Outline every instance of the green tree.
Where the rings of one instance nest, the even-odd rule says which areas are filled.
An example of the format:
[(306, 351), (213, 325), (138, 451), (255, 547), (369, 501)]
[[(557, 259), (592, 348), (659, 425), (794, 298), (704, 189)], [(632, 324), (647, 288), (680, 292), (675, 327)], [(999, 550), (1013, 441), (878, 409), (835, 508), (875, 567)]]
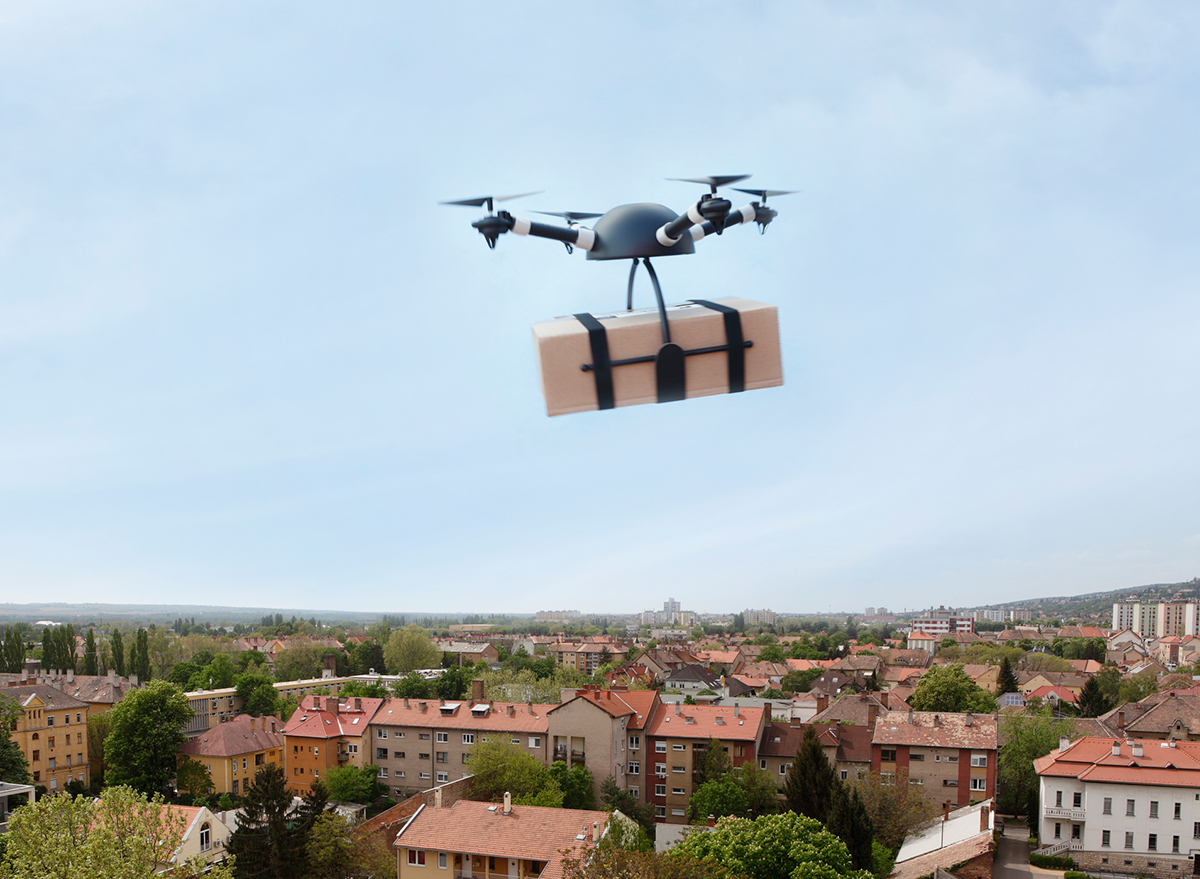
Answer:
[(434, 682), (434, 689), (440, 698), (450, 700), (459, 700), (464, 698), (470, 685), (470, 680), (466, 671), (460, 666), (453, 666), (446, 669)]
[(826, 828), (845, 843), (850, 854), (853, 866), (857, 869), (871, 871), (874, 867), (874, 856), (872, 848), (874, 837), (873, 824), (865, 806), (857, 791), (844, 785), (838, 784), (834, 795)]
[(113, 668), (118, 675), (124, 677), (126, 674), (126, 663), (124, 646), (122, 632), (118, 629), (114, 628), (110, 640)]
[[(97, 799), (64, 795), (45, 797), (16, 811), (10, 816), (6, 862), (2, 870), (6, 879), (93, 879), (98, 876), (119, 879), (152, 879), (168, 866), (187, 829), (184, 817), (164, 808), (161, 796), (149, 800), (126, 786), (107, 787)], [(171, 876), (214, 879), (233, 879), (229, 864), (208, 865), (196, 858), (174, 866)]]
[(691, 823), (703, 822), (708, 816), (721, 817), (732, 816), (748, 817), (750, 809), (748, 799), (744, 791), (731, 775), (727, 775), (722, 778), (705, 781), (693, 793), (689, 801), (688, 812)]
[(905, 837), (940, 814), (938, 806), (925, 796), (921, 786), (909, 784), (907, 771), (901, 770), (886, 785), (879, 774), (865, 773), (851, 782), (871, 819), (875, 840), (885, 846), (893, 853), (897, 852)]
[(386, 670), (386, 663), (382, 644), (370, 639), (359, 644), (354, 649), (354, 658), (360, 674), (369, 674), (373, 669), (376, 674), (383, 674)]
[(733, 770), (733, 777), (746, 796), (751, 816), (770, 814), (781, 810), (782, 804), (777, 784), (772, 774), (748, 762)]
[(809, 692), (813, 681), (823, 673), (824, 669), (820, 667), (817, 667), (805, 670), (792, 670), (782, 677), (780, 688), (786, 693)]
[(347, 765), (330, 770), (325, 781), (329, 799), (344, 803), (369, 804), (387, 792), (387, 788), (378, 781), (378, 769), (374, 764), (360, 767)]
[(998, 678), (998, 693), (1001, 695), (1008, 693), (1014, 693), (1018, 692), (1019, 686), (1012, 664), (1006, 655), (1001, 662)]
[(306, 842), (305, 851), (307, 867), (305, 873), (306, 879), (346, 879), (354, 869), (353, 846), (348, 819), (333, 811), (322, 814), (316, 819)]
[(1047, 713), (1040, 714), (1006, 715), (1001, 718), (998, 776), (1001, 793), (997, 804), (1007, 811), (1018, 812), (1024, 809), (1032, 791), (1036, 793), (1039, 781), (1033, 766), (1034, 760), (1047, 754), (1060, 745), (1060, 738), (1077, 738), (1078, 734), (1071, 720), (1056, 720)]
[(304, 680), (313, 679), (320, 676), (323, 665), (324, 648), (314, 643), (300, 643), (281, 651), (277, 656), (274, 667), (277, 680), (281, 681)]
[(506, 790), (516, 799), (528, 800), (552, 785), (558, 790), (546, 767), (535, 757), (519, 746), (510, 744), (506, 734), (502, 740), (485, 741), (480, 738), (468, 753), (468, 766), (474, 777), (467, 793), (469, 800), (500, 802)]
[(970, 711), (981, 713), (989, 713), (996, 710), (996, 700), (965, 674), (961, 664), (931, 667), (919, 680), (909, 703), (915, 710), (948, 713), (960, 713)]
[(86, 636), (84, 658), (84, 667), (83, 674), (94, 676), (98, 674), (98, 667), (97, 646), (93, 629), (89, 628)]
[(186, 737), (182, 731), (192, 716), (192, 710), (182, 690), (167, 681), (155, 681), (142, 688), (133, 690), (109, 712), (112, 716), (112, 727), (104, 746), (105, 761), (110, 765), (108, 782), (117, 785), (126, 784), (145, 794), (164, 793), (175, 774), (176, 756)]
[(212, 777), (208, 766), (185, 755), (177, 758), (176, 775), (177, 788), (182, 792), (197, 797), (207, 796), (213, 789)]
[(648, 803), (642, 802), (629, 790), (620, 788), (617, 784), (614, 777), (610, 775), (602, 783), (600, 788), (601, 800), (604, 809), (610, 812), (619, 811), (636, 821), (645, 831), (653, 830), (655, 821), (654, 810), (653, 806)]
[(235, 692), (237, 697), (242, 700), (244, 712), (253, 716), (275, 716), (279, 708), (279, 698), (270, 676), (248, 671), (235, 677)]
[(822, 824), (827, 820), (835, 789), (839, 784), (835, 769), (829, 762), (821, 746), (815, 729), (808, 725), (792, 765), (787, 774), (784, 787), (784, 794), (789, 810), (814, 819)]
[(429, 699), (433, 697), (433, 685), (414, 670), (397, 680), (393, 687), (393, 691), (398, 698)]
[(239, 816), (238, 826), (229, 839), (229, 851), (237, 858), (236, 872), (239, 879), (299, 879), (305, 871), (305, 851), (310, 833), (327, 802), (326, 790), (320, 782), (313, 783), (311, 792), (297, 809), (292, 808), (293, 797), (287, 786), (283, 768), (272, 762), (259, 770), (250, 786), (246, 790)]
[(832, 879), (839, 876), (870, 879), (870, 873), (855, 870), (845, 844), (814, 819), (792, 812), (784, 812), (754, 819), (726, 818), (718, 822), (711, 832), (690, 834), (668, 852), (668, 856), (687, 856), (716, 862), (733, 872), (757, 879)]
[(1157, 692), (1157, 680), (1154, 674), (1149, 672), (1126, 676), (1121, 681), (1118, 693), (1118, 703), (1139, 702), (1147, 696)]
[(1101, 690), (1099, 683), (1095, 677), (1090, 677), (1081, 689), (1077, 707), (1080, 715), (1084, 717), (1098, 717), (1108, 711), (1112, 707)]
[(725, 747), (717, 738), (711, 738), (700, 751), (693, 756), (693, 790), (697, 789), (706, 782), (719, 780), (732, 772), (732, 764)]
[(575, 857), (572, 851), (562, 859), (562, 874), (565, 879), (745, 879), (712, 859), (702, 860), (675, 852), (659, 854), (651, 850), (629, 850), (616, 844), (601, 845), (599, 851), (587, 853), (586, 859)]
[(563, 796), (562, 804), (565, 809), (594, 810), (596, 806), (594, 790), (594, 782), (590, 772), (585, 766), (581, 765), (569, 769), (565, 761), (553, 761), (549, 768), (548, 773), (562, 792)]
[(415, 624), (411, 624), (406, 627), (392, 632), (383, 650), (389, 673), (404, 674), (413, 670), (438, 667), (441, 653), (432, 642), (424, 628)]
[(89, 714), (87, 718), (87, 734), (88, 754), (94, 764), (98, 764), (98, 770), (92, 774), (92, 786), (101, 788), (105, 786), (105, 777), (108, 763), (105, 757), (105, 742), (112, 729), (113, 718), (111, 710), (98, 714)]
[(339, 692), (340, 697), (359, 697), (385, 699), (389, 698), (392, 694), (380, 678), (374, 683), (366, 683), (357, 680), (353, 680), (342, 686)]

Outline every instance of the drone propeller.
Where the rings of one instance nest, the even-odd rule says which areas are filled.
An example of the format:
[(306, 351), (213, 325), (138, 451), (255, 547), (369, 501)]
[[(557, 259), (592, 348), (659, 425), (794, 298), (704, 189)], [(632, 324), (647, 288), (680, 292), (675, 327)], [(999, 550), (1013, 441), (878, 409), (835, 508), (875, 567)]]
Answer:
[(711, 195), (715, 195), (718, 187), (722, 187), (741, 180), (746, 179), (752, 175), (728, 175), (724, 176), (711, 176), (696, 178), (666, 178), (673, 181), (696, 183), (709, 186)]
[(762, 204), (754, 203), (755, 213), (754, 220), (760, 228), (760, 234), (765, 233), (765, 229), (777, 215), (777, 211), (766, 206), (767, 199), (772, 196), (780, 196), (800, 191), (769, 190), (765, 189), (757, 190), (736, 188), (734, 190), (758, 197), (762, 200)]
[(562, 218), (569, 223), (575, 223), (580, 220), (597, 218), (604, 215), (599, 213), (577, 212), (570, 211), (558, 212), (535, 211), (534, 213)]
[(506, 201), (512, 199), (538, 194), (543, 191), (537, 191), (518, 194), (499, 196), (489, 196), (453, 201), (440, 202), (440, 204), (449, 205), (471, 206), (475, 207), (486, 206), (489, 214), (494, 210), (494, 202)]
[(767, 199), (772, 196), (780, 196), (795, 193), (801, 191), (795, 190), (759, 190), (735, 188), (736, 191), (760, 197), (765, 205)]

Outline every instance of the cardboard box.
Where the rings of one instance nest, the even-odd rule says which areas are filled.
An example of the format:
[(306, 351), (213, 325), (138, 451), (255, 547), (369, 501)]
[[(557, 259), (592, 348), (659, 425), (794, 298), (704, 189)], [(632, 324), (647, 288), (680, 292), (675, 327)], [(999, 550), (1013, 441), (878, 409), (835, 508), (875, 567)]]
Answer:
[[(564, 316), (532, 325), (548, 416), (599, 409), (595, 370), (582, 369), (593, 364), (593, 352), (588, 329), (576, 316)], [(648, 356), (650, 361), (611, 367), (614, 404), (624, 406), (658, 402), (659, 394), (654, 357), (663, 344), (658, 308), (592, 313), (604, 329), (611, 362)], [(745, 299), (732, 298), (713, 301), (738, 311), (744, 340), (754, 344), (744, 348), (744, 390), (781, 386), (783, 381), (776, 306)], [(687, 351), (726, 345), (726, 315), (691, 302), (666, 307), (671, 341)], [(728, 355), (727, 351), (688, 355), (685, 360), (687, 398), (730, 392)]]

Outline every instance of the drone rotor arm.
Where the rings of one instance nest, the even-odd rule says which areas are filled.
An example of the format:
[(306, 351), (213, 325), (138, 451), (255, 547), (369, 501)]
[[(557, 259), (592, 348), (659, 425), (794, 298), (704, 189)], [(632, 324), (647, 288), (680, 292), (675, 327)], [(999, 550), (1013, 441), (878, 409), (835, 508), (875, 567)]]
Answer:
[(688, 210), (673, 220), (660, 227), (656, 232), (656, 240), (665, 247), (670, 247), (677, 243), (685, 232), (692, 227), (706, 222), (706, 217), (700, 212), (702, 201), (689, 206)]
[[(724, 228), (729, 228), (730, 226), (746, 224), (755, 220), (759, 209), (752, 203), (739, 208), (731, 210), (725, 220)], [(716, 228), (709, 220), (692, 226), (688, 231), (694, 241), (698, 241), (709, 235), (716, 233)]]
[(577, 225), (566, 228), (532, 221), (526, 218), (514, 216), (511, 231), (519, 235), (527, 235), (559, 241), (589, 252), (595, 244), (596, 238), (594, 231), (585, 227)]

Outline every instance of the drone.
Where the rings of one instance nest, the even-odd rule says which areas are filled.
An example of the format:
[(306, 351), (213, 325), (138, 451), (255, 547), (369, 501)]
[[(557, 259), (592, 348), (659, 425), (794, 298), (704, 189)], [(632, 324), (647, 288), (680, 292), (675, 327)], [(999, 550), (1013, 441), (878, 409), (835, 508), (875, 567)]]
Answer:
[[(591, 342), (593, 362), (580, 365), (583, 372), (595, 372), (595, 404), (580, 408), (609, 408), (627, 401), (617, 400), (611, 380), (611, 367), (654, 362), (657, 376), (657, 402), (679, 400), (693, 394), (686, 384), (684, 363), (687, 356), (729, 351), (729, 392), (744, 390), (743, 350), (754, 343), (742, 340), (736, 310), (700, 299), (689, 301), (725, 315), (726, 345), (706, 345), (688, 350), (672, 342), (668, 312), (651, 258), (696, 253), (695, 243), (713, 234), (720, 236), (728, 228), (754, 222), (762, 235), (779, 213), (766, 205), (769, 198), (791, 194), (797, 190), (735, 189), (756, 199), (737, 209), (716, 191), (748, 178), (749, 174), (670, 179), (706, 186), (710, 189), (680, 215), (662, 204), (642, 203), (620, 205), (604, 213), (535, 211), (565, 220), (566, 227), (536, 221), (495, 208), (497, 203), (538, 194), (533, 192), (502, 196), (489, 196), (442, 202), (447, 205), (486, 207), (488, 214), (470, 224), (483, 236), (490, 250), (495, 248), (500, 235), (510, 233), (559, 241), (570, 254), (577, 248), (586, 252), (588, 260), (632, 259), (627, 289), (626, 312), (632, 314), (634, 281), (639, 264), (644, 263), (655, 292), (662, 342), (657, 354), (611, 361), (603, 325), (591, 314), (573, 315), (588, 331)], [(550, 410), (554, 413), (543, 361), (543, 384)], [(581, 222), (586, 220), (597, 220), (590, 229)], [(697, 391), (695, 395), (720, 391)], [(650, 402), (639, 398), (628, 402)], [(560, 411), (580, 411), (571, 407)]]

